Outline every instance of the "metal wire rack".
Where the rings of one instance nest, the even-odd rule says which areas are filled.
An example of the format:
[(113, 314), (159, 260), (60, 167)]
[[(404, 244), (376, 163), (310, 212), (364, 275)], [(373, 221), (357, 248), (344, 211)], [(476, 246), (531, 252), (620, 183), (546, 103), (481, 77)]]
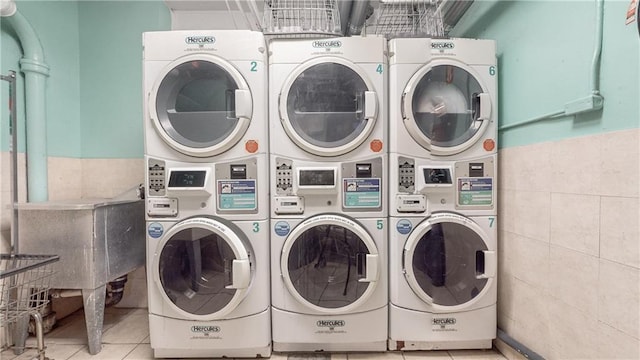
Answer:
[(49, 287), (51, 278), (54, 273), (52, 264), (60, 260), (58, 255), (34, 255), (0, 254), (0, 327), (6, 327), (10, 324), (25, 320), (29, 315), (35, 318), (36, 324), (36, 334), (38, 338), (38, 358), (44, 360), (45, 356), (41, 311), (49, 303)]
[(376, 34), (384, 35), (388, 38), (401, 37), (445, 37), (444, 26), (440, 6), (440, 1), (436, 0), (381, 0), (379, 7), (372, 18), (370, 26)]
[(287, 37), (300, 38), (341, 36), (341, 30), (340, 16), (338, 8), (337, 0), (266, 0), (263, 23), (263, 31), (265, 35), (269, 35), (275, 37)]

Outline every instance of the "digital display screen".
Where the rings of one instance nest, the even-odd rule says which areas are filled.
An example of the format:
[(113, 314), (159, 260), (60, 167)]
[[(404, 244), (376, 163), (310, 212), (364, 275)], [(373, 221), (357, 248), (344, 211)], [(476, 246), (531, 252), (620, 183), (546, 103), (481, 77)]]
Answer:
[(425, 168), (423, 170), (426, 184), (452, 184), (451, 174), (449, 168)]
[(321, 170), (299, 170), (299, 186), (335, 186), (335, 170), (331, 169)]
[(198, 171), (194, 170), (188, 171), (171, 171), (169, 182), (169, 187), (204, 187), (206, 175), (206, 171), (202, 170)]

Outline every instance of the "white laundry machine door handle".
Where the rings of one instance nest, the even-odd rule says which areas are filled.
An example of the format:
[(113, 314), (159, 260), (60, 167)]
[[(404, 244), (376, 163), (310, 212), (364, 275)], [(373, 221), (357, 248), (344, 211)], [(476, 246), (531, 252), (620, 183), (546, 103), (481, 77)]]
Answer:
[(236, 118), (243, 118), (250, 119), (252, 115), (252, 98), (250, 90), (239, 89), (235, 89), (235, 110)]
[(250, 264), (249, 260), (244, 259), (242, 260), (233, 260), (232, 265), (232, 284), (225, 287), (227, 289), (244, 289), (248, 287), (250, 282)]
[(378, 254), (366, 254), (366, 273), (364, 278), (357, 280), (360, 282), (376, 282), (378, 279)]
[(478, 279), (487, 279), (495, 277), (497, 269), (497, 265), (496, 252), (494, 251), (481, 251), (483, 255), (484, 259), (484, 273), (477, 274), (476, 277)]
[(375, 119), (377, 112), (377, 100), (376, 93), (372, 91), (364, 91), (364, 119)]
[(489, 120), (491, 115), (491, 99), (488, 93), (481, 93), (477, 94), (478, 102), (478, 116), (476, 120), (481, 121)]

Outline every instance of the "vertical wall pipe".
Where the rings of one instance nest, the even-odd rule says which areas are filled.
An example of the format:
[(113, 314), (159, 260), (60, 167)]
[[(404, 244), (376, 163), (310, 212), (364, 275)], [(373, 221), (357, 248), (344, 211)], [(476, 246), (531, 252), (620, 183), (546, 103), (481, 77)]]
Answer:
[(596, 21), (595, 44), (593, 57), (592, 62), (592, 68), (591, 87), (593, 95), (600, 95), (599, 87), (600, 67), (602, 49), (603, 35), (604, 6), (604, 0), (596, 0)]
[(44, 52), (39, 39), (33, 27), (19, 11), (14, 11), (12, 15), (8, 15), (4, 17), (17, 34), (23, 50), (23, 57), (20, 61), (21, 70), (25, 75), (26, 140), (27, 164), (27, 187), (28, 201), (46, 201), (48, 197), (47, 135), (46, 122), (46, 100), (45, 93), (46, 79), (49, 74), (49, 68), (44, 61)]

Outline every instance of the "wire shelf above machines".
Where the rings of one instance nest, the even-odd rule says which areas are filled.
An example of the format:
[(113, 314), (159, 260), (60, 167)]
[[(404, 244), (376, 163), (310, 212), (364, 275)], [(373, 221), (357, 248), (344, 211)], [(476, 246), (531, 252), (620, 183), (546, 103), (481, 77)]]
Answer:
[(441, 13), (441, 1), (435, 0), (381, 0), (378, 9), (374, 13), (369, 26), (375, 34), (383, 35), (388, 38), (403, 37), (445, 37), (444, 25)]
[(340, 16), (337, 3), (337, 0), (266, 0), (265, 5), (263, 21), (263, 30), (264, 34), (276, 37), (287, 37), (300, 38), (341, 36), (341, 27)]

